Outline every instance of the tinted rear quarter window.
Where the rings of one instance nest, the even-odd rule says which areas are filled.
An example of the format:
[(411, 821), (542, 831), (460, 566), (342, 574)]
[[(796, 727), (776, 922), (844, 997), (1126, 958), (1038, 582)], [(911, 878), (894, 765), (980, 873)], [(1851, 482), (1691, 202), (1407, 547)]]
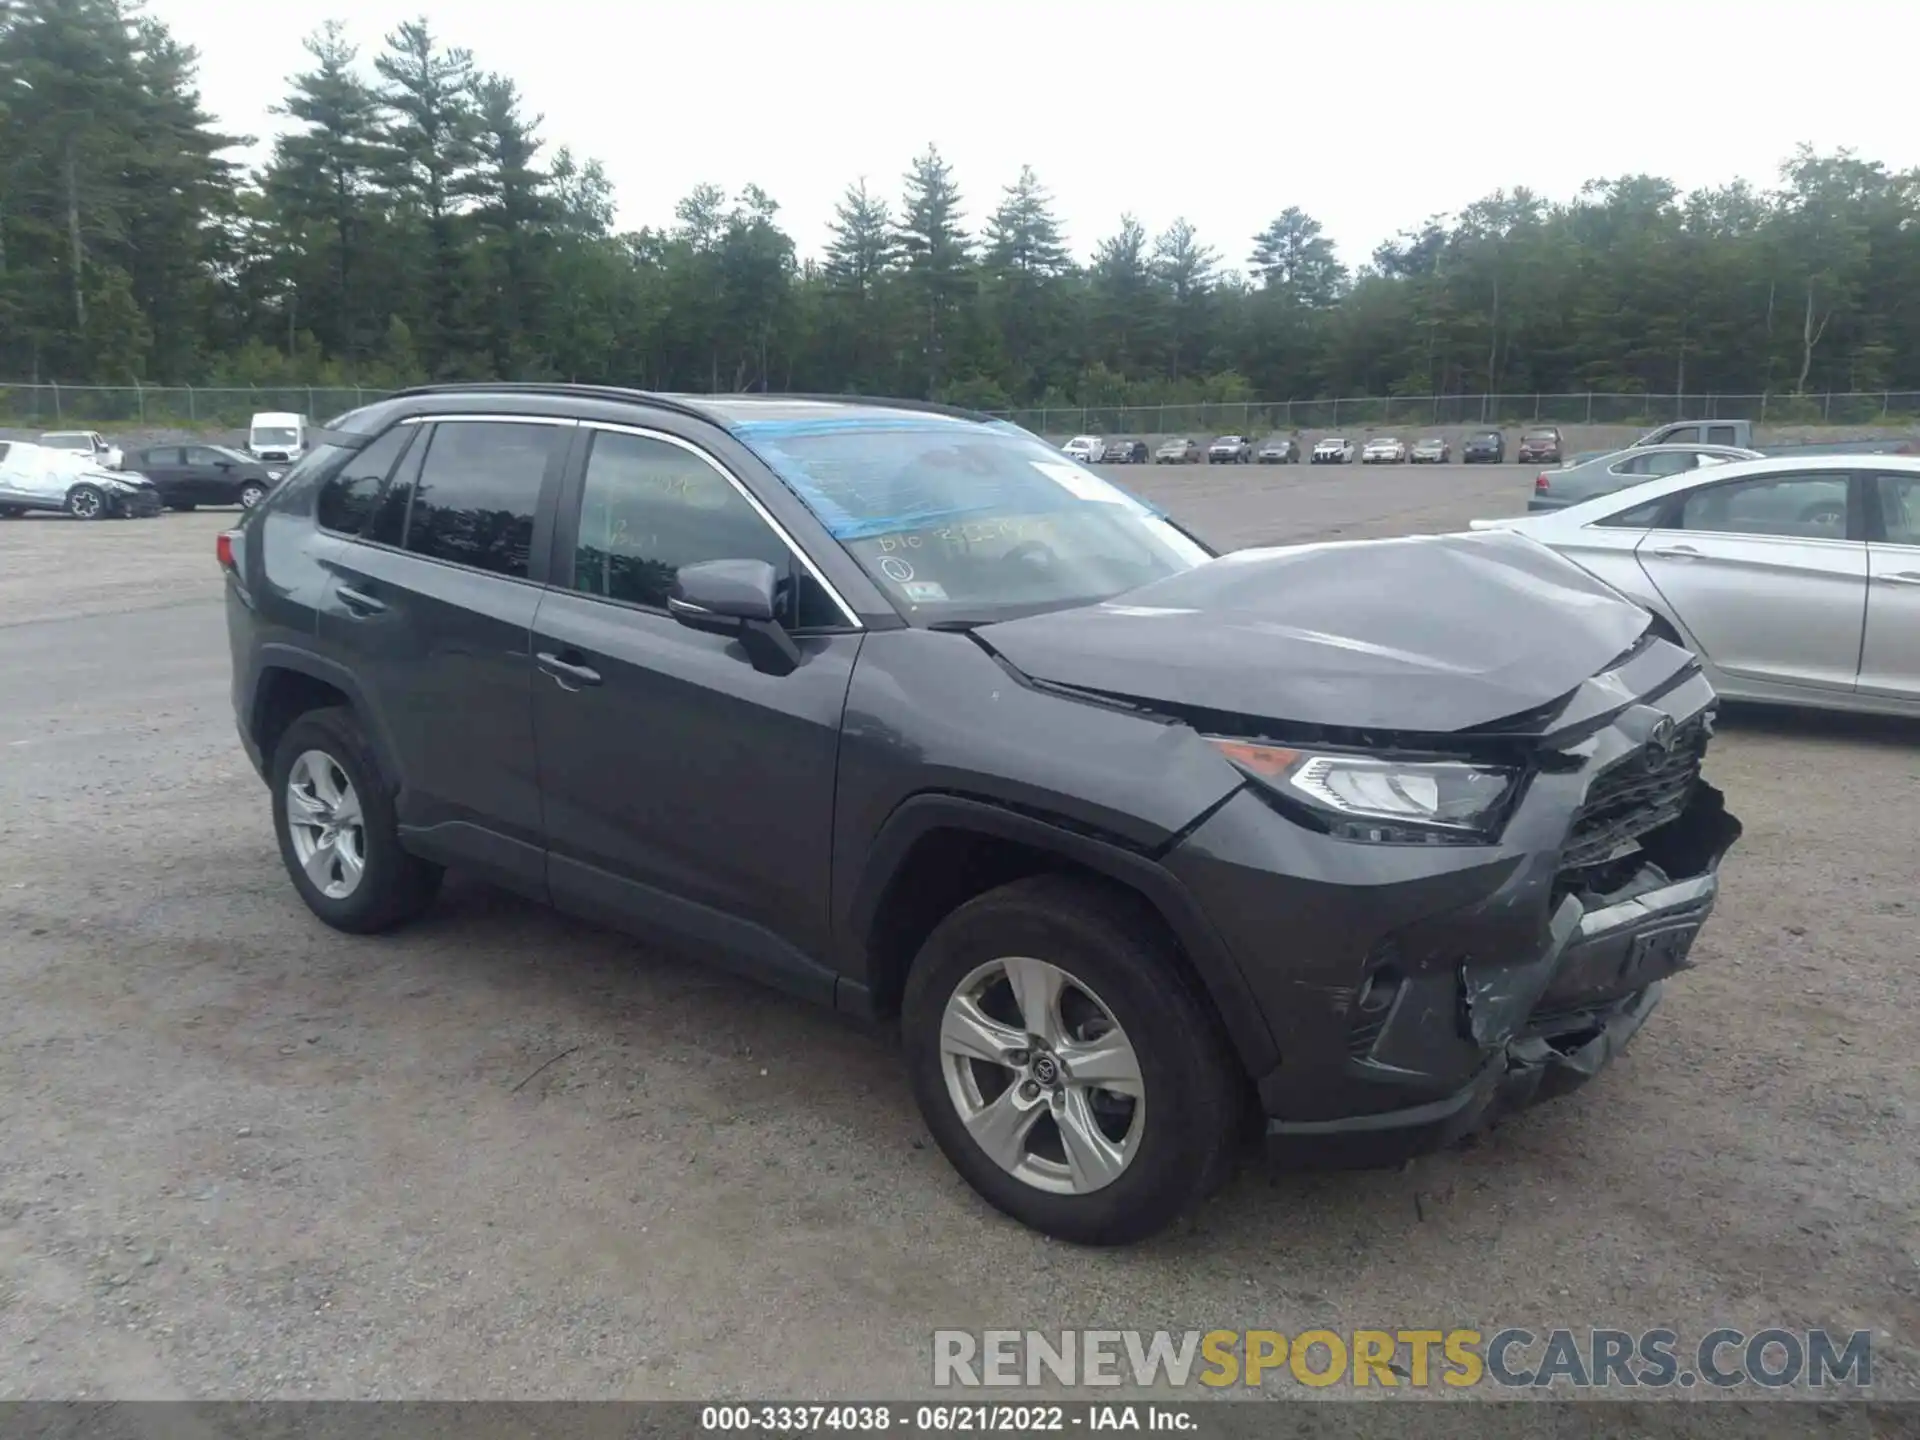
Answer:
[(1606, 517), (1591, 523), (1608, 528), (1647, 529), (1657, 524), (1669, 502), (1668, 498), (1664, 497)]
[(406, 532), (406, 549), (424, 556), (515, 578), (527, 577), (535, 515), (553, 441), (560, 429), (549, 425), (502, 422), (453, 421), (435, 424), (415, 487)]
[(402, 425), (391, 429), (351, 456), (323, 485), (316, 504), (316, 520), (325, 529), (352, 536), (361, 536), (374, 512), (384, 481), (413, 435), (414, 427)]

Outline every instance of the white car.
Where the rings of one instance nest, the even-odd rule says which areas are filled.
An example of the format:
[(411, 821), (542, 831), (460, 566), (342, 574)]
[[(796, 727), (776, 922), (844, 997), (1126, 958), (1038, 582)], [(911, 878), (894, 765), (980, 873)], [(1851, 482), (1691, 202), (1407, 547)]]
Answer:
[(1105, 443), (1102, 437), (1094, 436), (1076, 436), (1069, 440), (1063, 448), (1063, 453), (1086, 464), (1099, 464), (1105, 457)]
[(1310, 464), (1346, 464), (1353, 462), (1356, 447), (1351, 440), (1341, 437), (1328, 437), (1315, 444), (1310, 456)]
[(63, 511), (76, 519), (89, 520), (117, 517), (158, 515), (162, 511), (158, 491), (143, 475), (105, 469), (69, 452), (31, 443), (0, 441), (0, 518), (12, 518), (30, 511)]
[(48, 449), (81, 456), (100, 468), (117, 471), (125, 461), (121, 448), (110, 443), (99, 432), (85, 431), (44, 432), (39, 438), (38, 444)]
[(1762, 458), (1681, 471), (1549, 512), (1472, 523), (1472, 529), (1516, 531), (1556, 551), (1652, 612), (1656, 632), (1693, 650), (1713, 687), (1726, 698), (1841, 710), (1920, 716), (1920, 459), (1861, 453)]
[(1377, 437), (1367, 441), (1361, 455), (1362, 464), (1385, 463), (1404, 463), (1407, 458), (1407, 447), (1403, 441), (1395, 437)]

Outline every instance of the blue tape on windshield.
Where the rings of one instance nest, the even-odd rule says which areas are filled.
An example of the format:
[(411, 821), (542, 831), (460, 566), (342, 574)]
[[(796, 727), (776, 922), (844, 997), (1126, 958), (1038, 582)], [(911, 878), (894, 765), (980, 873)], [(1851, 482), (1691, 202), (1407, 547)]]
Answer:
[[(1004, 474), (957, 479), (930, 474), (922, 480), (905, 470), (876, 467), (862, 471), (858, 450), (852, 447), (835, 454), (812, 454), (790, 442), (832, 436), (917, 434), (944, 440), (967, 439), (985, 432), (1042, 445), (1031, 433), (1002, 420), (983, 425), (921, 414), (885, 414), (792, 420), (743, 421), (730, 427), (731, 432), (763, 458), (839, 541), (854, 541), (988, 514), (1025, 515), (1067, 512), (1089, 503), (1032, 466), (1035, 458), (1083, 469), (1069, 458), (1046, 449), (1035, 455), (1010, 456)], [(1111, 487), (1143, 512), (1164, 517), (1164, 512), (1117, 487)], [(955, 490), (977, 485), (977, 493), (959, 497)]]

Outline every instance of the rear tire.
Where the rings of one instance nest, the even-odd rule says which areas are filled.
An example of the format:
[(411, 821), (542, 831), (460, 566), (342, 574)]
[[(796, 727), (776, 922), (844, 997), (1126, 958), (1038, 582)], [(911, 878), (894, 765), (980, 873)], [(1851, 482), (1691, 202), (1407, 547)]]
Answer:
[[(328, 926), (350, 933), (377, 933), (416, 917), (431, 903), (441, 883), (442, 869), (406, 852), (400, 844), (394, 801), (360, 725), (350, 710), (337, 707), (307, 712), (292, 723), (276, 746), (269, 771), (274, 825), (284, 863), (297, 891), (310, 910)], [(343, 800), (353, 804), (358, 823), (321, 824), (323, 820), (344, 814)], [(323, 833), (336, 829), (344, 833), (331, 844), (317, 844)]]
[[(1236, 1155), (1243, 1091), (1220, 1025), (1143, 903), (1121, 891), (1065, 877), (1044, 876), (1008, 884), (960, 906), (934, 930), (913, 964), (901, 1008), (904, 1048), (916, 1098), (935, 1140), (964, 1179), (990, 1204), (1034, 1230), (1078, 1244), (1117, 1245), (1137, 1241), (1166, 1227), (1228, 1178)], [(989, 1048), (1019, 1065), (960, 1052), (948, 1036), (971, 1033), (969, 1015), (989, 1021), (992, 1036), (1025, 1049)], [(1058, 977), (1050, 1001), (1023, 1007), (1014, 997), (1014, 975)], [(1123, 1092), (1072, 1077), (1076, 1064), (1089, 1075), (1098, 1057)], [(1050, 1075), (1053, 1087), (1026, 1098), (1021, 1084)], [(1015, 1117), (1022, 1128), (995, 1133), (994, 1122)], [(1107, 1058), (1122, 1051), (1132, 1068)]]
[(256, 482), (250, 482), (242, 486), (238, 498), (238, 503), (243, 510), (252, 510), (266, 494), (266, 487)]

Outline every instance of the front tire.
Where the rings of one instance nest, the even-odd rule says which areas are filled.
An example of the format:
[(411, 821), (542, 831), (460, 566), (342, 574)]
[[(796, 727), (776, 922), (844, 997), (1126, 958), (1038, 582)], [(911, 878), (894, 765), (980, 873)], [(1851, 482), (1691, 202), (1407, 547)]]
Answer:
[(304, 903), (328, 926), (351, 933), (374, 933), (394, 927), (422, 913), (438, 891), (442, 871), (401, 848), (393, 800), (359, 723), (348, 709), (332, 708), (309, 712), (292, 722), (276, 747), (270, 770), (273, 820), (283, 862)]
[(1009, 884), (966, 903), (937, 926), (913, 964), (902, 1005), (903, 1040), (915, 1095), (935, 1140), (964, 1179), (992, 1205), (1034, 1230), (1078, 1244), (1119, 1246), (1165, 1228), (1226, 1178), (1234, 1158), (1241, 1092), (1220, 1027), (1144, 903), (1123, 892), (1064, 877), (1045, 876)]
[(105, 491), (91, 484), (82, 483), (73, 487), (67, 494), (65, 509), (69, 515), (77, 520), (92, 521), (105, 519), (110, 509)]
[(252, 510), (266, 494), (266, 487), (255, 481), (243, 485), (238, 496), (238, 503), (243, 510)]

